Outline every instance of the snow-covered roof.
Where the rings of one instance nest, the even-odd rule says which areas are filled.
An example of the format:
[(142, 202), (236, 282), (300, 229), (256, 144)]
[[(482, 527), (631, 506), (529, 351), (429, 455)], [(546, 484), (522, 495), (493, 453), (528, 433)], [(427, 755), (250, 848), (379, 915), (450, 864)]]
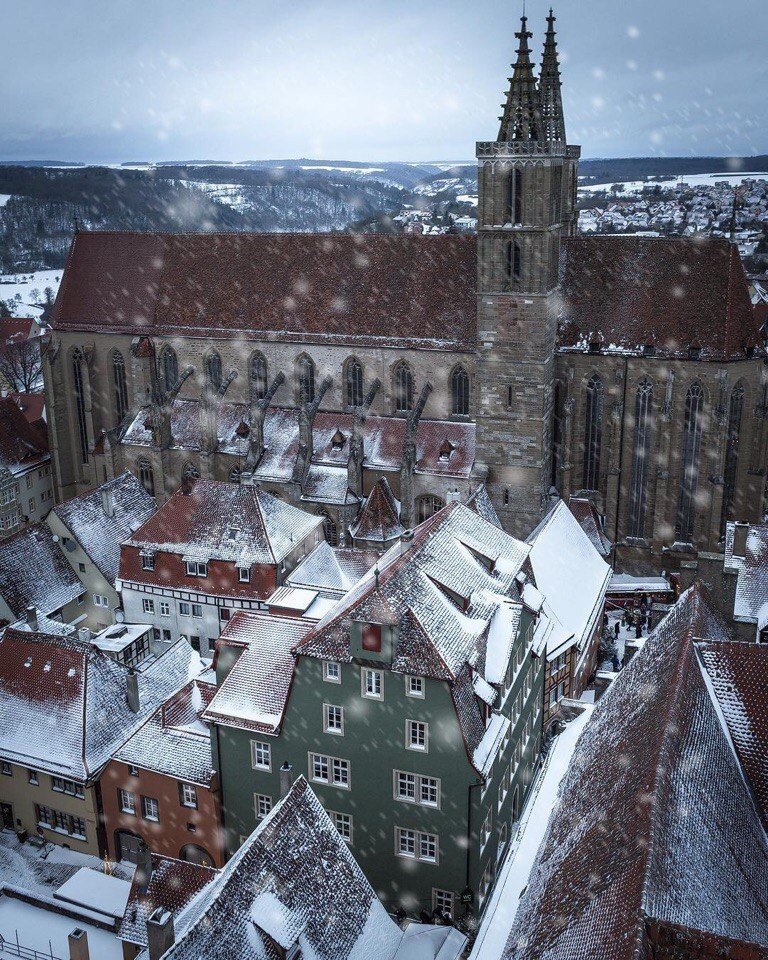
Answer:
[(588, 497), (569, 496), (568, 507), (600, 555), (604, 558), (609, 557), (612, 549), (612, 543), (605, 534), (601, 520), (593, 503)]
[(336, 598), (341, 597), (371, 569), (375, 566), (379, 554), (373, 550), (360, 550), (352, 548), (331, 547), (326, 541), (321, 541), (303, 561), (296, 566), (286, 579), (286, 583), (297, 587), (317, 589), (319, 593)]
[(126, 545), (154, 551), (179, 554), (186, 559), (229, 561), (246, 567), (256, 564), (274, 565), (278, 563), (316, 529), (322, 525), (322, 518), (305, 512), (255, 487), (222, 482), (197, 479), (187, 493), (182, 486), (162, 505), (151, 519), (137, 530)]
[(72, 904), (102, 915), (111, 922), (122, 919), (130, 893), (130, 882), (87, 867), (82, 867), (57, 889), (54, 895), (56, 900), (62, 901), (66, 904)]
[(750, 525), (745, 533), (743, 555), (739, 552), (741, 548), (735, 548), (735, 536), (737, 527), (742, 527), (741, 532), (744, 536), (743, 525), (727, 524), (725, 544), (725, 568), (738, 571), (734, 603), (734, 617), (737, 621), (759, 624), (759, 630), (765, 626), (768, 615), (768, 524)]
[(377, 544), (384, 547), (400, 536), (404, 530), (399, 521), (400, 506), (393, 494), (387, 478), (382, 476), (376, 483), (364, 503), (359, 515), (350, 532), (355, 539)]
[(306, 635), (313, 625), (312, 621), (300, 618), (237, 611), (228, 623), (218, 642), (219, 647), (229, 645), (245, 648), (221, 685), (203, 715), (203, 719), (223, 725), (235, 726), (271, 734), (277, 733), (282, 721), (295, 665), (292, 650)]
[(200, 661), (185, 641), (176, 643), (158, 658), (148, 661), (137, 673), (139, 712), (132, 712), (127, 699), (128, 669), (90, 644), (72, 638), (9, 630), (0, 638), (0, 714), (4, 718), (0, 730), (0, 755), (9, 761), (83, 782), (97, 775), (113, 754), (171, 694), (185, 684)]
[(709, 935), (768, 946), (768, 920), (764, 892), (768, 885), (768, 840), (697, 655), (695, 640), (726, 640), (727, 630), (700, 586), (688, 590), (614, 682), (599, 704), (579, 741), (503, 955), (508, 960), (649, 960), (648, 923), (704, 931)]
[(107, 482), (90, 493), (76, 497), (55, 507), (54, 512), (108, 582), (113, 585), (118, 575), (121, 542), (129, 537), (154, 514), (156, 508), (155, 501), (131, 473), (125, 472), (113, 480)]
[(49, 528), (44, 523), (28, 527), (0, 542), (0, 594), (16, 618), (22, 618), (28, 606), (34, 606), (40, 613), (47, 615), (57, 611), (85, 593), (85, 589), (65, 558), (59, 545), (53, 542)]
[(140, 728), (123, 745), (115, 754), (115, 760), (209, 788), (213, 770), (212, 752), (208, 727), (201, 719), (203, 712), (212, 699), (216, 691), (215, 685), (193, 679), (154, 712)]
[[(300, 777), (224, 868), (178, 916), (176, 944), (163, 956), (167, 960), (276, 960), (276, 943), (284, 952), (297, 944), (306, 960), (435, 960), (451, 933), (449, 928), (421, 927), (405, 934), (387, 914), (348, 848), (304, 778)], [(456, 950), (445, 954), (445, 960), (458, 960), (465, 938), (454, 939)], [(433, 930), (433, 936), (417, 936)]]
[(544, 607), (569, 633), (574, 635), (580, 648), (586, 644), (602, 613), (605, 595), (612, 571), (600, 555), (563, 500), (558, 500), (527, 540), (530, 545), (530, 559), (536, 586), (545, 599)]
[(483, 483), (472, 493), (466, 502), (467, 506), (476, 512), (484, 519), (501, 529), (502, 525), (499, 519), (489, 495), (486, 487)]

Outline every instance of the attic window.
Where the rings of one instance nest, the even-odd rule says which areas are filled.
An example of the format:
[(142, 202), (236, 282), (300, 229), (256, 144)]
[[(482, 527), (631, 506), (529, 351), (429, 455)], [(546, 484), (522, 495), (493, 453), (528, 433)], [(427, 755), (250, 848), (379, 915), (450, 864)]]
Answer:
[(146, 571), (153, 571), (155, 567), (155, 562), (154, 555), (149, 553), (142, 553), (142, 569)]
[(369, 623), (364, 623), (362, 627), (361, 635), (362, 649), (367, 652), (380, 653), (382, 648), (381, 625)]
[(700, 359), (701, 353), (701, 347), (696, 344), (690, 344), (688, 351), (688, 358), (691, 360), (696, 360)]
[(345, 436), (338, 428), (335, 433), (331, 439), (331, 445), (332, 449), (336, 450), (340, 450), (344, 447), (346, 440)]
[(596, 354), (600, 352), (600, 344), (599, 340), (593, 339), (589, 341), (589, 353)]
[(449, 461), (451, 455), (455, 448), (453, 445), (447, 438), (440, 447), (439, 455), (439, 459), (441, 462), (445, 462)]
[(655, 356), (656, 350), (654, 343), (646, 343), (643, 348), (643, 355), (647, 357)]
[(242, 420), (238, 425), (235, 432), (238, 437), (244, 438), (248, 437), (250, 431), (250, 427)]

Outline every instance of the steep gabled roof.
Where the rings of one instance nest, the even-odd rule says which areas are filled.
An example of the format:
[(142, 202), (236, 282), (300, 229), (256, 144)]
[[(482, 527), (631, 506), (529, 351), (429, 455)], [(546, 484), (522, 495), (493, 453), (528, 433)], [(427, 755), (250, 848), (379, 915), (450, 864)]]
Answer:
[(173, 692), (186, 683), (198, 660), (187, 643), (178, 642), (160, 657), (149, 662), (138, 674), (140, 709), (136, 714), (128, 706), (126, 691), (127, 669), (90, 644), (68, 637), (46, 635), (8, 629), (0, 640), (0, 714), (4, 718), (0, 730), (0, 754), (9, 761), (84, 782), (97, 775), (113, 754)]
[(684, 594), (599, 703), (575, 750), (504, 954), (506, 960), (629, 960), (645, 956), (645, 924), (647, 919), (768, 946), (768, 840), (703, 673), (694, 642), (699, 639), (719, 641), (726, 637), (725, 625), (714, 612), (703, 589), (695, 586)]
[(322, 518), (304, 512), (255, 487), (198, 479), (187, 494), (180, 488), (158, 510), (150, 520), (137, 529), (127, 543), (131, 546), (178, 554), (203, 561), (223, 560), (249, 567), (253, 564), (275, 565), (322, 523)]
[(44, 431), (29, 422), (15, 401), (9, 397), (2, 397), (0, 401), (0, 469), (5, 468), (15, 473), (49, 457), (48, 442)]
[(374, 550), (360, 550), (348, 547), (332, 547), (325, 541), (321, 541), (305, 559), (293, 569), (286, 579), (286, 583), (299, 588), (304, 587), (317, 589), (323, 595), (334, 597), (341, 597), (370, 570), (374, 567), (378, 559), (378, 553)]
[(101, 330), (142, 335), (222, 336), (253, 335), (290, 340), (375, 345), (384, 341), (446, 349), (475, 343), (475, 301), (476, 243), (474, 237), (446, 236), (427, 238), (412, 236), (242, 233), (173, 235), (145, 233), (82, 232), (75, 234), (51, 320), (55, 330)]
[(604, 532), (600, 518), (594, 505), (587, 497), (569, 496), (568, 506), (571, 512), (601, 557), (605, 558), (609, 557), (612, 549), (612, 544)]
[(739, 556), (734, 548), (737, 524), (728, 523), (726, 527), (724, 568), (738, 571), (734, 602), (734, 618), (739, 621), (756, 624), (758, 631), (768, 625), (768, 524), (750, 525), (747, 531), (744, 546), (744, 556)]
[(53, 542), (51, 532), (45, 524), (39, 524), (25, 529), (0, 542), (0, 595), (10, 608), (15, 618), (21, 618), (25, 613), (27, 607), (32, 606), (45, 615), (55, 612), (85, 593), (85, 589), (66, 560), (59, 545)]
[(351, 529), (352, 536), (356, 539), (385, 545), (398, 537), (404, 532), (399, 520), (399, 505), (385, 476), (377, 481), (363, 505), (359, 517)]
[[(125, 472), (116, 478), (103, 484), (92, 492), (74, 498), (55, 507), (54, 512), (71, 533), (87, 555), (108, 582), (113, 585), (118, 576), (120, 555), (120, 544), (128, 538), (152, 516), (156, 509), (155, 501), (131, 473)], [(110, 505), (110, 513), (106, 512), (104, 506), (105, 497)]]

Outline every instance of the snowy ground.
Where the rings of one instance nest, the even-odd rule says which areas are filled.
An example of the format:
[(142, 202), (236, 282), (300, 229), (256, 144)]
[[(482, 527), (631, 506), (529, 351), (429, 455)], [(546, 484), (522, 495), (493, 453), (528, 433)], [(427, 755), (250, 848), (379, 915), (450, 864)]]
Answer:
[(517, 833), (512, 841), (513, 846), (503, 866), (470, 956), (469, 960), (477, 960), (482, 954), (482, 960), (500, 960), (513, 923), (521, 896), (527, 885), (536, 854), (545, 834), (550, 817), (556, 805), (559, 786), (569, 766), (578, 739), (593, 710), (589, 705), (583, 713), (566, 726), (565, 730), (552, 744), (533, 794), (526, 806)]
[[(37, 950), (45, 956), (52, 956), (64, 960), (69, 957), (68, 935), (76, 928), (86, 929), (90, 955), (93, 960), (123, 960), (122, 943), (113, 933), (49, 910), (8, 897), (1, 897), (0, 902), (0, 936), (14, 945), (18, 942), (22, 948)], [(15, 958), (19, 954), (14, 950), (4, 951), (0, 945), (0, 958)], [(22, 956), (30, 955), (24, 952)]]
[[(714, 186), (721, 183), (736, 187), (746, 180), (768, 180), (768, 173), (758, 172), (728, 174), (720, 173), (711, 173), (684, 175), (672, 179), (662, 180), (658, 178), (652, 178), (645, 180), (622, 182), (617, 182), (623, 189), (619, 195), (623, 197), (640, 194), (644, 188), (653, 187), (657, 185), (666, 190), (674, 190), (681, 182), (688, 186)], [(586, 194), (609, 191), (614, 183), (603, 183), (601, 184), (585, 184), (579, 186), (579, 193)]]
[(7, 301), (16, 299), (16, 306), (11, 305), (14, 316), (38, 318), (42, 313), (42, 307), (33, 304), (32, 291), (38, 290), (41, 300), (46, 287), (51, 287), (55, 295), (58, 289), (63, 271), (59, 269), (26, 274), (18, 274), (0, 275), (0, 300)]

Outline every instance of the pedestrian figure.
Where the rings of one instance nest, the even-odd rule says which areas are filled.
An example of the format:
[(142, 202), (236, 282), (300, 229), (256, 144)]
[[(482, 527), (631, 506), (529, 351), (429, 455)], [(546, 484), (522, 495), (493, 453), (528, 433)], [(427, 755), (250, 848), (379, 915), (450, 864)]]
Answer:
[(614, 631), (615, 637), (618, 640), (620, 633), (621, 625), (620, 621), (616, 620), (614, 627)]

